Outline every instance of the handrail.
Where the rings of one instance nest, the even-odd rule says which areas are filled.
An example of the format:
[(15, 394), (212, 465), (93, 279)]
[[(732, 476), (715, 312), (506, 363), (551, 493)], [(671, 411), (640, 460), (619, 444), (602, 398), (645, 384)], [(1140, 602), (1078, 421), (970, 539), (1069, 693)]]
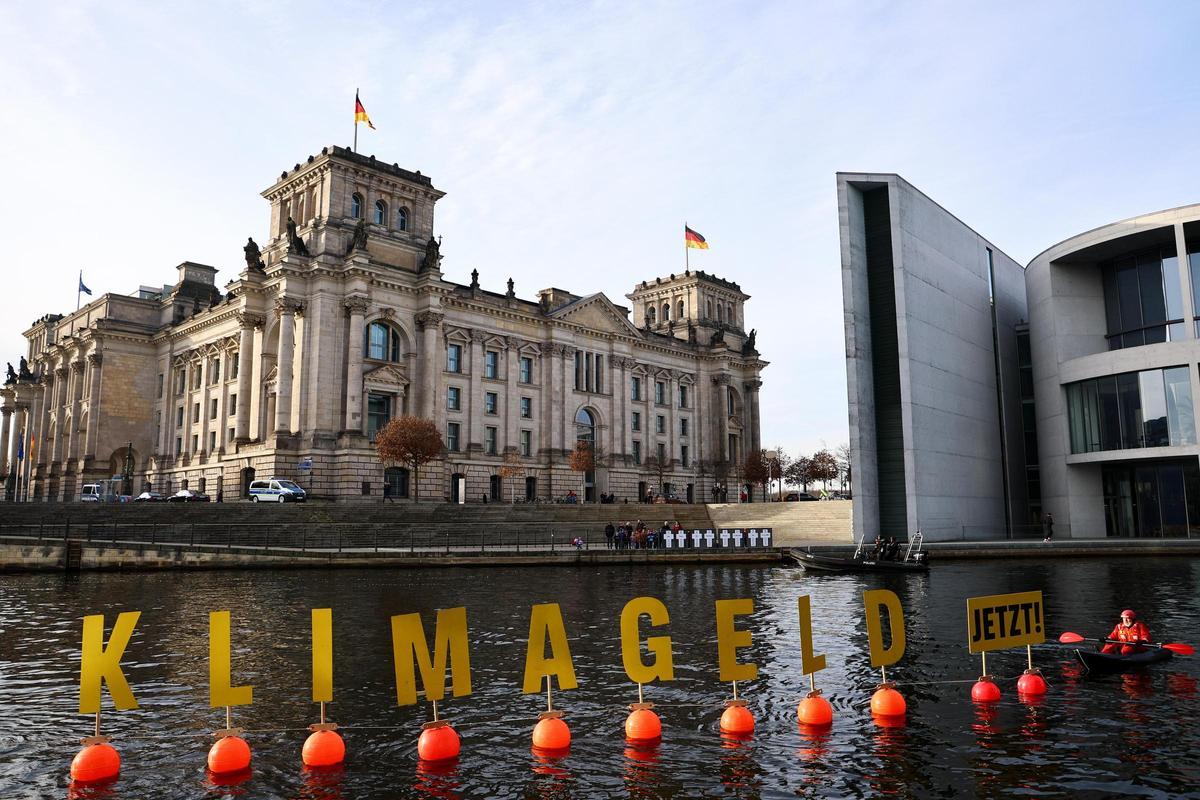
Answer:
[(908, 563), (911, 555), (914, 555), (913, 547), (916, 545), (916, 553), (920, 552), (923, 541), (923, 536), (919, 528), (914, 535), (910, 538), (903, 561)]

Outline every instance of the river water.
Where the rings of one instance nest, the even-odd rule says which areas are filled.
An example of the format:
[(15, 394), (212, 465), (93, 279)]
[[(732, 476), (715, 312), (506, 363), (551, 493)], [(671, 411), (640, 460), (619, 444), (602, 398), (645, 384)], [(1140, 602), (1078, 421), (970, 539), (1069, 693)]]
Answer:
[[(1002, 678), (1003, 701), (983, 710), (967, 699), (980, 661), (966, 652), (966, 597), (1042, 589), (1050, 632), (1105, 633), (1125, 606), (1137, 609), (1158, 640), (1196, 643), (1200, 636), (1200, 559), (1129, 558), (942, 562), (924, 576), (812, 576), (794, 568), (733, 566), (540, 567), (483, 569), (218, 571), (9, 575), (0, 578), (0, 798), (292, 798), (841, 797), (1005, 797), (1084, 796), (1200, 797), (1197, 659), (1177, 658), (1135, 677), (1081, 678), (1066, 647), (1034, 648), (1051, 690), (1036, 706), (1018, 702), (1014, 687), (1026, 659), (1023, 649), (989, 656), (989, 672)], [(462, 756), (451, 766), (430, 771), (418, 763), (415, 743), (428, 706), (396, 706), (389, 616), (461, 605), (468, 607), (474, 694), (440, 704), (464, 738)], [(70, 788), (67, 767), (93, 720), (77, 714), (80, 616), (104, 612), (109, 623), (123, 609), (143, 612), (122, 664), (141, 708), (105, 712), (102, 722), (124, 759), (120, 780), (104, 788)], [(618, 619), (625, 601), (641, 594), (661, 598), (670, 610), (676, 681), (646, 687), (664, 721), (664, 741), (650, 751), (626, 747), (622, 736), (626, 705), (638, 698), (621, 665)], [(572, 729), (573, 745), (566, 758), (540, 758), (530, 751), (530, 732), (545, 696), (520, 694), (531, 604), (560, 602), (580, 687), (554, 696)], [(222, 608), (234, 612), (234, 683), (254, 685), (254, 704), (233, 712), (254, 750), (253, 775), (237, 785), (219, 786), (204, 770), (209, 731), (224, 727), (223, 712), (207, 708), (207, 613)], [(349, 756), (341, 771), (306, 773), (298, 761), (305, 728), (318, 714), (310, 700), (309, 608), (333, 608), (336, 691), (329, 718), (343, 725)], [(866, 711), (878, 674), (869, 667), (861, 592), (874, 587), (897, 591), (906, 611), (907, 653), (889, 673), (909, 702), (903, 727), (879, 727)], [(730, 687), (718, 681), (713, 600), (753, 597), (756, 612), (737, 623), (753, 632), (753, 645), (739, 656), (759, 664), (759, 678), (739, 686), (758, 722), (748, 742), (723, 741), (716, 727)], [(809, 735), (796, 725), (795, 706), (808, 687), (801, 674), (796, 603), (802, 593), (811, 597), (816, 647), (829, 665), (816, 679), (835, 709), (834, 726), (825, 734)]]

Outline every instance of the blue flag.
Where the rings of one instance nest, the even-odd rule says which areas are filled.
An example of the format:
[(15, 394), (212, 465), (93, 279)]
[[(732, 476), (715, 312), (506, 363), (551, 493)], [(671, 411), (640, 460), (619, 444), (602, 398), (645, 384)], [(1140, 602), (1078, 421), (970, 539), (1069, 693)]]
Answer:
[(17, 457), (18, 461), (23, 461), (24, 457), (24, 442), (23, 437), (18, 439), (18, 448)]
[(89, 296), (92, 296), (92, 291), (83, 283), (81, 273), (80, 275), (78, 287), (78, 291)]

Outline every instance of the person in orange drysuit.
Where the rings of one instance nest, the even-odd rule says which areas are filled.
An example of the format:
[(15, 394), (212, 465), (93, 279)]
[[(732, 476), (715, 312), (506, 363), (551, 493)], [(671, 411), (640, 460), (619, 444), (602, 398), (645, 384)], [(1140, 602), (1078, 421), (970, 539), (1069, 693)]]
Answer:
[(1127, 609), (1121, 612), (1121, 620), (1107, 637), (1110, 641), (1101, 648), (1101, 652), (1115, 654), (1127, 655), (1143, 652), (1147, 649), (1138, 643), (1143, 642), (1148, 643), (1152, 641), (1148, 628), (1141, 622), (1136, 620), (1136, 613), (1132, 610)]

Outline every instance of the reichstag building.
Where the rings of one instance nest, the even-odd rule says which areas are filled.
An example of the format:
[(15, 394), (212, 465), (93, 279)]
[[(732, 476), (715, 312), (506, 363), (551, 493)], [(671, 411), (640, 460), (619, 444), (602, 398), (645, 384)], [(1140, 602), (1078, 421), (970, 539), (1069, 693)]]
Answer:
[[(476, 502), (509, 497), (510, 487), (527, 500), (611, 494), (619, 501), (659, 493), (685, 500), (713, 500), (715, 489), (735, 490), (746, 453), (760, 447), (759, 397), (763, 362), (743, 321), (746, 296), (735, 283), (694, 270), (644, 281), (627, 294), (628, 308), (604, 296), (548, 287), (532, 299), (518, 298), (510, 278), (505, 291), (485, 290), (474, 272), (469, 286), (444, 280), (433, 215), (441, 193), (427, 176), (334, 146), (285, 171), (262, 195), (270, 205), (270, 241), (244, 244), (245, 261), (235, 279), (218, 288), (216, 268), (185, 261), (173, 284), (102, 296), (72, 314), (46, 314), (25, 331), (28, 353), (0, 391), (5, 498), (44, 501), (76, 500), (83, 484), (132, 474), (130, 490), (170, 493), (186, 487), (234, 500), (255, 477), (280, 476), (296, 480), (314, 495), (338, 498), (389, 497)], [(445, 443), (444, 457), (420, 469), (418, 488), (405, 468), (380, 464), (373, 436), (388, 420), (404, 413), (434, 419)], [(596, 443), (596, 469), (583, 474), (570, 470), (569, 456), (579, 438)], [(499, 472), (506, 459), (524, 474), (504, 481)]]

